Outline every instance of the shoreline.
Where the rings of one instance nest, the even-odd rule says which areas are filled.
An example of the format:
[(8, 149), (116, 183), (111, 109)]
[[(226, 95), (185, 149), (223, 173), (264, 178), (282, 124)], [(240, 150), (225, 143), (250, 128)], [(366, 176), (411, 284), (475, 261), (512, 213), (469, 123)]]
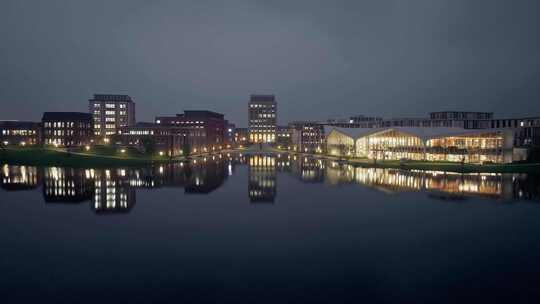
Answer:
[(47, 166), (57, 166), (79, 168), (94, 167), (98, 168), (109, 167), (126, 167), (147, 166), (155, 164), (182, 162), (194, 158), (202, 157), (220, 153), (265, 154), (285, 154), (296, 155), (300, 157), (313, 157), (318, 159), (332, 161), (355, 166), (369, 168), (384, 168), (410, 170), (430, 170), (463, 173), (540, 173), (540, 163), (488, 164), (484, 165), (476, 164), (466, 164), (447, 162), (411, 161), (402, 162), (391, 160), (374, 162), (368, 159), (342, 158), (320, 154), (305, 153), (274, 149), (274, 148), (258, 150), (248, 148), (238, 149), (229, 149), (218, 152), (192, 155), (188, 157), (144, 156), (105, 155), (79, 152), (69, 152), (56, 149), (30, 147), (28, 148), (4, 149), (0, 150), (0, 162), (16, 165)]

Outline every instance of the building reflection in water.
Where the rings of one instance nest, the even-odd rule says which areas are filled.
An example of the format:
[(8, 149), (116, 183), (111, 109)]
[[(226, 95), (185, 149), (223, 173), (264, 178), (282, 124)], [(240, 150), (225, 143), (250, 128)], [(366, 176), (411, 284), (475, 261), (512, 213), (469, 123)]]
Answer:
[(310, 183), (320, 183), (324, 182), (325, 172), (325, 162), (321, 159), (317, 159), (312, 157), (300, 156), (293, 156), (292, 161), (292, 171), (293, 175), (298, 176), (303, 182)]
[(324, 183), (331, 186), (348, 184), (368, 187), (391, 193), (408, 191), (425, 192), (431, 197), (439, 199), (461, 199), (471, 196), (477, 196), (506, 201), (523, 200), (537, 201), (540, 196), (540, 180), (537, 175), (483, 173), (463, 174), (447, 172), (356, 167), (346, 163), (288, 154), (266, 155), (224, 154), (197, 158), (187, 162), (171, 163), (153, 167), (113, 169), (79, 169), (55, 167), (40, 168), (31, 166), (1, 165), (1, 188), (6, 191), (28, 190), (37, 189), (41, 185), (45, 202), (90, 202), (90, 208), (98, 214), (126, 213), (132, 209), (136, 202), (136, 193), (137, 189), (182, 188), (186, 194), (209, 194), (223, 185), (228, 177), (235, 174), (237, 166), (248, 166), (248, 196), (251, 203), (267, 202), (274, 203), (276, 199), (278, 174), (288, 174), (305, 183)]
[(277, 191), (276, 188), (276, 157), (272, 155), (251, 155), (248, 159), (248, 190), (250, 202), (255, 203), (264, 202), (273, 203), (275, 199)]
[(91, 199), (93, 192), (93, 181), (88, 174), (88, 170), (84, 170), (71, 168), (53, 167), (48, 167), (44, 169), (43, 188), (43, 193), (45, 202), (83, 202)]
[(95, 190), (91, 206), (91, 209), (98, 214), (106, 214), (125, 213), (130, 211), (135, 204), (136, 198), (136, 192), (135, 188), (131, 186), (126, 169), (115, 169), (113, 170), (90, 170), (90, 174), (94, 179)]
[(2, 170), (1, 172), (0, 187), (8, 191), (27, 190), (34, 189), (39, 187), (41, 183), (41, 177), (40, 172), (37, 167), (31, 166), (24, 166), (9, 165), (5, 164), (1, 166)]

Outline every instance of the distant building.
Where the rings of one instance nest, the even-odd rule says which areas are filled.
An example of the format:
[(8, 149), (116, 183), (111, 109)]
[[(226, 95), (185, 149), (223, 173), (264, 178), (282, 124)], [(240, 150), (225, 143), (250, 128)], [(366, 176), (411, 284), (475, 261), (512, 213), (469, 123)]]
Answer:
[(294, 129), (289, 126), (277, 126), (276, 129), (276, 144), (279, 148), (286, 149), (292, 146), (292, 142), (293, 130)]
[(225, 141), (228, 146), (231, 146), (235, 144), (235, 133), (236, 127), (234, 123), (231, 123), (227, 120), (225, 120)]
[(94, 132), (96, 137), (105, 139), (106, 138), (115, 135), (118, 129), (124, 127), (135, 125), (135, 103), (130, 96), (126, 95), (100, 94), (94, 94), (93, 98), (89, 100), (89, 110), (94, 118)]
[(318, 122), (312, 121), (298, 121), (288, 124), (292, 130), (292, 149), (295, 151), (313, 153), (321, 153), (325, 151), (325, 134), (324, 125)]
[(248, 128), (236, 128), (234, 138), (235, 136), (235, 143), (238, 145), (247, 145), (249, 142), (249, 133)]
[(337, 127), (348, 128), (369, 128), (374, 127), (384, 119), (380, 117), (365, 116), (363, 115), (357, 115), (351, 117), (347, 119), (329, 119), (323, 124)]
[(276, 139), (277, 106), (276, 100), (274, 95), (251, 95), (248, 105), (248, 115), (249, 137), (249, 141), (253, 143), (275, 143)]
[(42, 119), (43, 131), (43, 140), (45, 145), (51, 145), (67, 147), (87, 145), (91, 143), (94, 137), (93, 126), (93, 119), (92, 114), (76, 112), (45, 112)]
[(493, 119), (493, 112), (477, 112), (455, 111), (442, 111), (440, 112), (433, 112), (429, 113), (430, 115), (430, 119), (435, 120), (476, 120)]
[(123, 127), (118, 130), (118, 134), (114, 137), (116, 144), (124, 146), (134, 147), (144, 153), (157, 153), (173, 157), (174, 156), (183, 155), (183, 148), (187, 139), (187, 129), (173, 125), (164, 125), (160, 124), (139, 122), (132, 126), (127, 127)]
[(225, 122), (224, 115), (216, 112), (201, 110), (193, 110), (191, 111), (186, 111), (182, 114), (178, 114), (175, 116), (160, 116), (155, 118), (155, 123), (163, 125), (176, 126), (186, 129), (188, 138), (187, 143), (190, 147), (190, 152), (195, 153), (207, 152), (220, 150), (226, 147), (225, 130)]
[(5, 145), (37, 145), (41, 144), (42, 132), (41, 124), (36, 122), (18, 121), (0, 121), (0, 144)]

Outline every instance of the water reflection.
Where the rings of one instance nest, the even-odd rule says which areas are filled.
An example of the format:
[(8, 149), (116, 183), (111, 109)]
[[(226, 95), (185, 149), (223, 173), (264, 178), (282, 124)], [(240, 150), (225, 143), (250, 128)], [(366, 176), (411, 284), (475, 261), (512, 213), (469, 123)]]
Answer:
[(44, 201), (48, 203), (62, 202), (67, 203), (89, 202), (91, 210), (98, 214), (127, 213), (135, 206), (137, 189), (183, 188), (185, 194), (210, 194), (225, 184), (228, 178), (235, 175), (238, 167), (247, 167), (248, 198), (251, 203), (275, 203), (277, 195), (278, 175), (285, 174), (292, 176), (305, 183), (313, 184), (317, 183), (333, 186), (349, 184), (381, 190), (386, 193), (397, 193), (406, 191), (424, 192), (432, 198), (448, 200), (460, 200), (471, 196), (475, 196), (506, 201), (521, 200), (537, 201), (540, 196), (540, 184), (538, 176), (523, 174), (499, 174), (491, 173), (463, 174), (447, 172), (356, 167), (348, 164), (309, 157), (302, 157), (287, 154), (275, 155), (239, 155), (223, 154), (194, 159), (190, 162), (176, 163), (143, 168), (97, 169), (79, 169), (55, 167), (40, 168), (31, 166), (2, 165), (1, 176), (1, 188), (7, 191), (33, 190), (42, 187)]

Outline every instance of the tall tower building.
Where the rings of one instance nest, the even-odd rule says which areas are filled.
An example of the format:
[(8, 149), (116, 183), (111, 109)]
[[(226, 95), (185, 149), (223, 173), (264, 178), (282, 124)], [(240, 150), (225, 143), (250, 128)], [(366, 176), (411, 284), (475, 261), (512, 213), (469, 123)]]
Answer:
[(96, 137), (104, 139), (116, 134), (118, 129), (124, 127), (133, 126), (135, 123), (135, 103), (130, 96), (126, 95), (94, 94), (93, 98), (89, 100), (89, 110), (94, 118), (94, 133)]
[(248, 105), (249, 140), (253, 143), (275, 143), (276, 139), (277, 104), (274, 95), (251, 95)]

